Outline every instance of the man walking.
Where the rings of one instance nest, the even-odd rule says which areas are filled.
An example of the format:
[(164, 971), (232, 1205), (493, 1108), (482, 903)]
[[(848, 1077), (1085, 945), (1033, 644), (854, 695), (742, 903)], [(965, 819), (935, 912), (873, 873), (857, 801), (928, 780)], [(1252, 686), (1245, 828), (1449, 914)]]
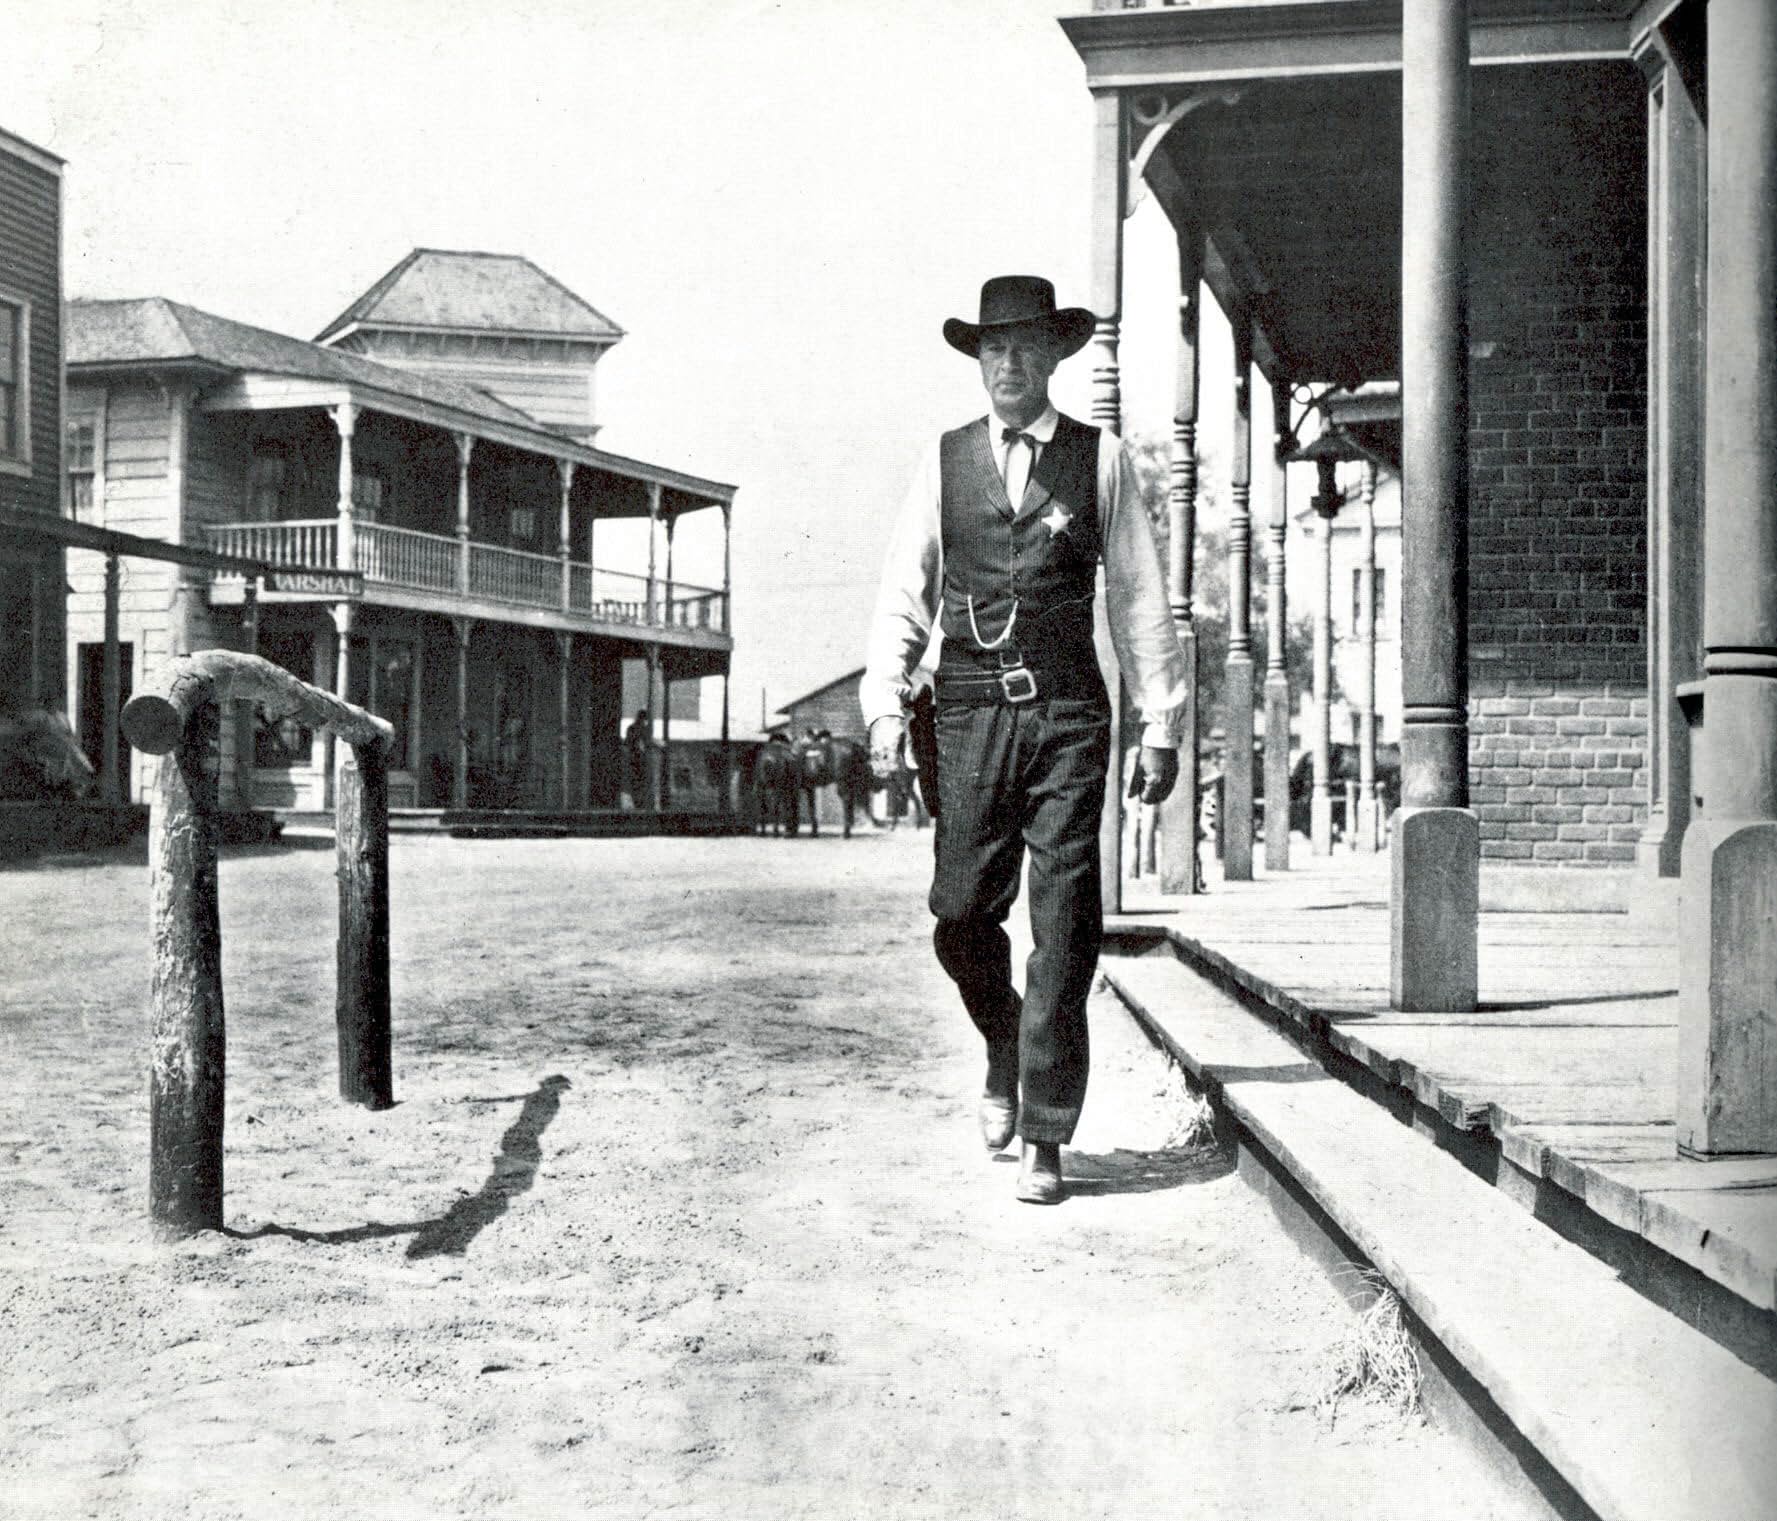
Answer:
[[(943, 435), (921, 466), (892, 533), (860, 691), (878, 776), (898, 765), (913, 671), (937, 624), (943, 640), (936, 673), (938, 778), (935, 875), (930, 897), (936, 953), (987, 1046), (987, 1070), (980, 1110), (983, 1140), (994, 1153), (1022, 1137), (1018, 1199), (1053, 1204), (1063, 1196), (1059, 1147), (1070, 1141), (1084, 1100), (1088, 1067), (1086, 1007), (1102, 937), (1098, 836), (1109, 757), (1110, 702), (1092, 642), (1096, 567), (1105, 565), (1107, 615), (1119, 665), (1141, 707), (1145, 728), (1132, 794), (1159, 803), (1177, 779), (1177, 724), (1187, 690), (1158, 557), (1126, 456), (1116, 437), (1058, 414), (1048, 399), (1049, 378), (1090, 336), (1095, 318), (1083, 308), (1057, 309), (1049, 280), (1005, 275), (983, 285), (978, 322), (946, 321), (945, 340), (979, 362), (990, 415)], [(1004, 929), (1028, 852), (1032, 941), (1022, 1001), (1011, 983), (1010, 942)]]

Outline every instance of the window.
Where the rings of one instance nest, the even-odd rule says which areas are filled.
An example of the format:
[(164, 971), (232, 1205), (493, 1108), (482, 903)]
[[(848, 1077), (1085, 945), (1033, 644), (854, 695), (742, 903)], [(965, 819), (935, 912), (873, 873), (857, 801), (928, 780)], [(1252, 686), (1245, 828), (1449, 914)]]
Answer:
[(22, 301), (0, 294), (0, 466), (29, 467), (30, 461), (29, 375), (28, 355), (29, 333), (29, 306)]
[(255, 443), (247, 474), (248, 520), (255, 522), (272, 522), (282, 517), (288, 462), (283, 446), (276, 441), (262, 440)]
[(68, 507), (77, 518), (89, 521), (95, 514), (95, 470), (97, 450), (97, 422), (93, 417), (70, 417), (67, 423), (64, 452), (64, 469), (66, 474)]
[[(1378, 638), (1384, 637), (1384, 623), (1386, 603), (1386, 570), (1379, 566), (1374, 571), (1373, 595), (1372, 600), (1375, 632)], [(1362, 629), (1362, 570), (1354, 567), (1352, 571), (1351, 612), (1351, 628), (1354, 636)]]
[(364, 521), (373, 523), (377, 521), (383, 510), (385, 495), (385, 481), (379, 472), (356, 469), (353, 474), (352, 489), (353, 514)]

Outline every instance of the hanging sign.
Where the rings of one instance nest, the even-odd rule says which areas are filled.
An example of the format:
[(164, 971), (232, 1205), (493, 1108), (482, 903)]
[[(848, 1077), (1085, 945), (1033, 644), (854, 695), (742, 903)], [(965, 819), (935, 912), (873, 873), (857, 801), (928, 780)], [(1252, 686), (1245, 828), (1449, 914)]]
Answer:
[(274, 569), (263, 575), (261, 597), (267, 601), (352, 600), (361, 598), (364, 591), (364, 576), (358, 571), (327, 569)]

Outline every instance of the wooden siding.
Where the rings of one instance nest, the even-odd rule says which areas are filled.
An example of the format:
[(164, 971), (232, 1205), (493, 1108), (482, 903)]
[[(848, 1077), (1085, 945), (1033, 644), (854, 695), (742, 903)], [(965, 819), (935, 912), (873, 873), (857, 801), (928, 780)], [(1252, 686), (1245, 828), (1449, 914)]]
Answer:
[(0, 471), (0, 505), (13, 509), (60, 513), (61, 357), (60, 176), (0, 147), (0, 289), (29, 303), (29, 395), (27, 401), (31, 464), (28, 477)]

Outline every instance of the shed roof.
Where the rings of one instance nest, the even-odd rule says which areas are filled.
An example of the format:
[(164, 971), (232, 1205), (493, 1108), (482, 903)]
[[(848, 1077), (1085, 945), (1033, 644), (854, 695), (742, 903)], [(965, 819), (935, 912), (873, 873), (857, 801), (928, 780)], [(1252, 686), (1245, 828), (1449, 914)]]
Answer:
[(522, 255), (416, 248), (389, 270), (317, 336), (322, 343), (352, 327), (424, 328), (579, 339), (613, 343), (623, 336), (623, 329)]

